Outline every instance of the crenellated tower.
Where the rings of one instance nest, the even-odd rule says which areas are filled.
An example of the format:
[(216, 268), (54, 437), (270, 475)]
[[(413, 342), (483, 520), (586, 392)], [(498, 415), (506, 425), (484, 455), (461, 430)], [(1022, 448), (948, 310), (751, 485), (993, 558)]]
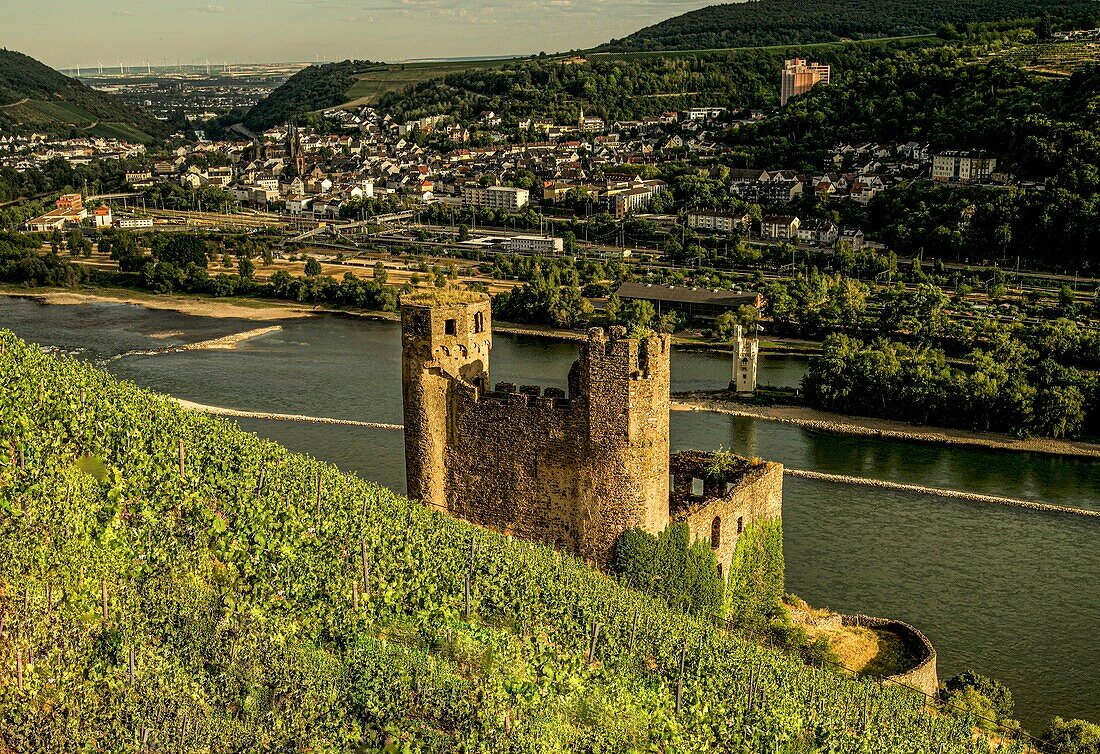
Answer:
[(625, 328), (613, 327), (608, 330), (592, 328), (570, 373), (570, 397), (578, 400), (583, 407), (586, 437), (580, 438), (591, 474), (591, 495), (584, 495), (577, 512), (582, 556), (605, 561), (620, 532), (628, 528), (639, 527), (655, 533), (661, 531), (668, 523), (669, 484), (668, 479), (670, 387), (670, 336), (656, 334), (638, 338), (627, 337)]
[(454, 391), (463, 385), (477, 389), (486, 389), (489, 383), (489, 357), (492, 346), (490, 301), (487, 295), (462, 291), (442, 291), (407, 295), (401, 300), (403, 377), (403, 397), (408, 495), (429, 504), (442, 507), (447, 507), (445, 451), (456, 435), (453, 412)]

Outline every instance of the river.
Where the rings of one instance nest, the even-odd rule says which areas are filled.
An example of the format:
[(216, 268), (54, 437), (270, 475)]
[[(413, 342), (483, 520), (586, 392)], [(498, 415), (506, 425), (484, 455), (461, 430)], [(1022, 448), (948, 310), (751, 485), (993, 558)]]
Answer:
[[(1034, 732), (1041, 732), (1052, 715), (1100, 720), (1100, 648), (1094, 640), (1100, 627), (1100, 521), (944, 499), (934, 495), (790, 478), (785, 481), (784, 518), (787, 589), (817, 605), (902, 619), (921, 628), (939, 649), (941, 679), (971, 668), (1004, 681), (1016, 695), (1018, 717)], [(117, 304), (53, 306), (0, 296), (0, 323), (26, 339), (103, 364), (111, 373), (152, 389), (198, 402), (244, 410), (300, 414), (388, 423), (401, 423), (400, 340), (397, 324), (331, 316), (281, 321), (282, 331), (246, 341), (233, 350), (198, 350), (108, 359), (121, 353), (169, 347), (253, 329), (257, 323), (204, 318)], [(1100, 507), (1100, 461), (814, 432), (786, 424), (706, 412), (673, 412), (671, 422), (673, 448), (725, 449), (782, 462), (790, 467), (1092, 508)], [(404, 492), (403, 444), (398, 432), (349, 427), (240, 419), (241, 427)], [(576, 344), (499, 333), (494, 336), (492, 380), (564, 387), (567, 370), (577, 351)], [(673, 357), (673, 390), (714, 389), (728, 383), (729, 354), (679, 350)], [(761, 365), (761, 383), (794, 386), (806, 368), (804, 356), (765, 356)]]

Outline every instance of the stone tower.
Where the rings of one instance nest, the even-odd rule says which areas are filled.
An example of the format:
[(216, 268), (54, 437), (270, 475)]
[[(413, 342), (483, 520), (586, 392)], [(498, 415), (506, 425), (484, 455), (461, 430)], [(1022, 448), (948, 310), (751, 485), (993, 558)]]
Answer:
[(587, 437), (580, 438), (590, 491), (585, 490), (578, 511), (580, 555), (602, 561), (608, 557), (618, 535), (625, 529), (639, 527), (656, 534), (668, 525), (669, 476), (670, 338), (666, 335), (654, 335), (638, 339), (627, 337), (625, 328), (614, 327), (607, 331), (597, 328), (589, 330), (588, 339), (570, 373), (570, 397), (584, 406)]
[(449, 423), (453, 418), (450, 408), (454, 386), (463, 383), (485, 390), (489, 383), (489, 356), (491, 349), (491, 306), (487, 295), (460, 291), (446, 291), (407, 295), (401, 300), (403, 372), (403, 395), (408, 496), (439, 507), (447, 506), (445, 452), (455, 430)]
[(757, 376), (759, 349), (759, 338), (746, 339), (743, 334), (743, 328), (739, 325), (735, 327), (732, 343), (733, 347), (733, 359), (732, 378), (730, 384), (730, 389), (740, 394), (752, 394), (757, 386)]

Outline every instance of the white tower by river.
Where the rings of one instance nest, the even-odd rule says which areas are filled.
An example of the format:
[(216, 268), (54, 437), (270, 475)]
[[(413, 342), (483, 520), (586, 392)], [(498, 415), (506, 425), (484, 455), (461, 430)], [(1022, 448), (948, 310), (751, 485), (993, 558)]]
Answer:
[(735, 328), (732, 342), (733, 352), (732, 377), (729, 388), (740, 394), (752, 394), (757, 386), (757, 377), (759, 346), (759, 339), (754, 337), (750, 339), (744, 337), (743, 329), (739, 324)]

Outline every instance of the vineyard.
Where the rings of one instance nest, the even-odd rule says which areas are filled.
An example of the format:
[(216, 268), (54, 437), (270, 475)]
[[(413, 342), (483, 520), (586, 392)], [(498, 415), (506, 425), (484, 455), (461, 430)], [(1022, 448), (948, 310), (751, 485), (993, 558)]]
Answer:
[(0, 342), (0, 751), (329, 752), (757, 751), (762, 752), (989, 752), (989, 742), (973, 735), (970, 722), (940, 716), (910, 692), (816, 668), (664, 606), (552, 550), (478, 529), (246, 433), (227, 421), (198, 415), (74, 360), (55, 359), (3, 331)]
[(1052, 76), (1068, 76), (1081, 69), (1100, 62), (1100, 42), (1059, 42), (1013, 46), (992, 56), (1022, 67), (1034, 73)]

